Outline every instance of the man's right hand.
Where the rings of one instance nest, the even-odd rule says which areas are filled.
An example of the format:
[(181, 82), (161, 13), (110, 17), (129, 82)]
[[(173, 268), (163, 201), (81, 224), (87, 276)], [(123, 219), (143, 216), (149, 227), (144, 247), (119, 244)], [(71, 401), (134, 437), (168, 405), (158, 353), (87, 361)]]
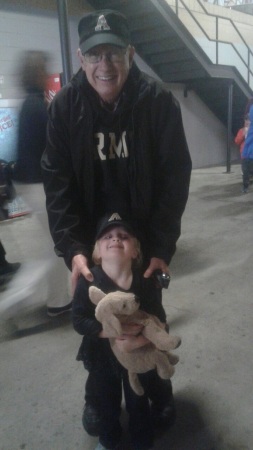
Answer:
[(90, 282), (94, 279), (92, 274), (88, 266), (88, 262), (87, 258), (83, 255), (82, 254), (78, 254), (73, 257), (72, 262), (72, 272), (71, 279), (72, 291), (72, 295), (74, 294), (79, 276), (82, 274), (86, 279), (86, 280)]

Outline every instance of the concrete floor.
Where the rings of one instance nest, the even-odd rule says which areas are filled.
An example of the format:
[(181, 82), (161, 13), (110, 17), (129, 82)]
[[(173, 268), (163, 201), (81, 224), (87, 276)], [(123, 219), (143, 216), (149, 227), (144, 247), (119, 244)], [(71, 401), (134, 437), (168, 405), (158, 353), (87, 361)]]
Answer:
[[(182, 336), (182, 344), (177, 352), (180, 357), (173, 380), (174, 391), (178, 412), (178, 422), (165, 434), (157, 437), (154, 450), (253, 450), (253, 375), (253, 338), (252, 325), (253, 309), (252, 304), (253, 290), (252, 255), (253, 223), (253, 185), (247, 195), (241, 194), (241, 175), (240, 166), (233, 166), (231, 174), (226, 174), (223, 167), (193, 170), (190, 197), (183, 220), (182, 233), (176, 254), (171, 265), (172, 279), (169, 290), (164, 292), (164, 303), (171, 326), (171, 332)], [(69, 315), (54, 319), (47, 317), (45, 305), (38, 301), (39, 289), (38, 296), (33, 292), (30, 308), (24, 301), (9, 311), (9, 318), (1, 317), (0, 373), (1, 393), (1, 433), (0, 450), (93, 450), (98, 439), (89, 437), (82, 429), (81, 420), (84, 386), (86, 375), (81, 365), (75, 358), (81, 337), (73, 331)], [(23, 273), (33, 274), (29, 258), (33, 246), (27, 235), (27, 251), (25, 256), (18, 254), (20, 236), (19, 230), (31, 220), (27, 217), (0, 225), (1, 237), (8, 253), (9, 261), (21, 260)], [(3, 299), (9, 294), (7, 290), (1, 292)], [(7, 289), (13, 289), (14, 280)], [(127, 443), (126, 450), (131, 450)]]

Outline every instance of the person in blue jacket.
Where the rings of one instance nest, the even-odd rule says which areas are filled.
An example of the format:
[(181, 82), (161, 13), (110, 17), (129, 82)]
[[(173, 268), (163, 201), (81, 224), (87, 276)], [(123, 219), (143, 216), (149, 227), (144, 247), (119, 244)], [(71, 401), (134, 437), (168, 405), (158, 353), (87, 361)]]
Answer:
[(247, 106), (247, 112), (249, 115), (250, 124), (242, 153), (242, 160), (243, 182), (243, 187), (242, 192), (247, 194), (248, 190), (250, 181), (250, 177), (253, 172), (253, 99), (250, 99)]

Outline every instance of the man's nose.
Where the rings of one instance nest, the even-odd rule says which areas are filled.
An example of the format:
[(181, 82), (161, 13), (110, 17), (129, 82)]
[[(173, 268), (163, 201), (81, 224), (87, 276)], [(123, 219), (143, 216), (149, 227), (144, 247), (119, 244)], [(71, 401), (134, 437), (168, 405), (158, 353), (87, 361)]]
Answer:
[(104, 53), (103, 52), (100, 56), (101, 60), (100, 58), (100, 64), (102, 61), (102, 63), (106, 62), (107, 63), (111, 63), (110, 54)]

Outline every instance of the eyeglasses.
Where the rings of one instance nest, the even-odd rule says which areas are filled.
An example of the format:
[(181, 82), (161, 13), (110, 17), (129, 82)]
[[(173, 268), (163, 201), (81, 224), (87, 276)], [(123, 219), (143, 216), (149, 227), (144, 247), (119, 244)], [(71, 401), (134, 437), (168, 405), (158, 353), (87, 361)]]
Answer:
[(85, 61), (91, 64), (95, 64), (101, 62), (101, 61), (104, 55), (106, 57), (107, 61), (114, 63), (119, 63), (123, 62), (128, 49), (129, 48), (124, 48), (116, 47), (111, 50), (112, 51), (105, 52), (93, 49), (83, 54)]

